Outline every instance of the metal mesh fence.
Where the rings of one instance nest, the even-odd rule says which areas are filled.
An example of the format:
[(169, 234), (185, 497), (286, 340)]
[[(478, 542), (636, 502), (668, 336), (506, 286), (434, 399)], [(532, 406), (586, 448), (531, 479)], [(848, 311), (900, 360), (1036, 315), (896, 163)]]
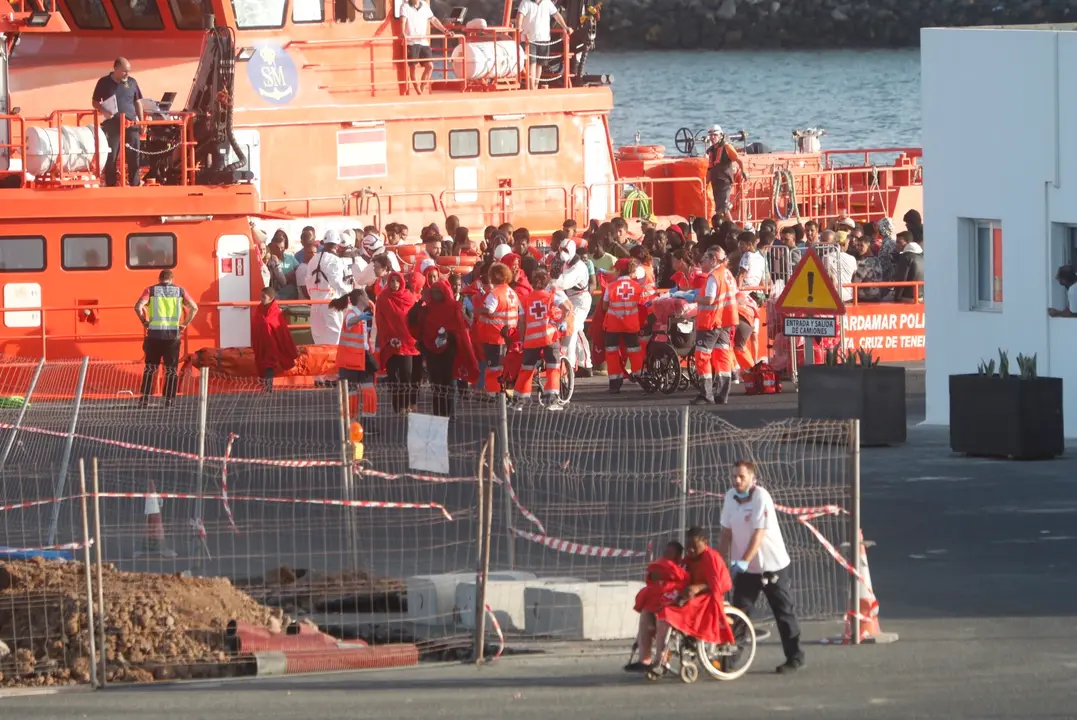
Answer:
[[(474, 642), (480, 538), (477, 475), (484, 445), (494, 438), (496, 480), (486, 592), (491, 642), (520, 642), (520, 638), (625, 639), (636, 633), (632, 601), (649, 559), (688, 526), (703, 525), (717, 537), (721, 498), (736, 459), (756, 461), (762, 483), (785, 509), (781, 525), (793, 559), (793, 584), (802, 617), (839, 619), (847, 610), (849, 578), (812, 533), (797, 509), (847, 505), (852, 480), (848, 423), (795, 421), (744, 431), (701, 409), (568, 407), (564, 412), (514, 411), (499, 402), (457, 391), (445, 437), (448, 473), (414, 470), (415, 422), (435, 410), (430, 388), (418, 389), (412, 415), (392, 413), (393, 388), (379, 383), (377, 416), (364, 419), (363, 458), (358, 463), (348, 424), (354, 408), (341, 388), (264, 390), (259, 380), (184, 375), (173, 404), (156, 396), (144, 407), (139, 402), (142, 364), (0, 362), (0, 481), (0, 616), (0, 642), (7, 643), (7, 677), (25, 682), (85, 680), (88, 664), (83, 635), (59, 635), (60, 645), (46, 649), (53, 616), (87, 615), (86, 588), (78, 582), (84, 529), (105, 564), (98, 574), (104, 597), (101, 678), (111, 680), (218, 676), (248, 671), (227, 621), (280, 630), (296, 623), (369, 644), (415, 643), (426, 657), (464, 657)], [(25, 611), (47, 580), (3, 584), (5, 567), (23, 573), (29, 556), (37, 574), (53, 572), (49, 552), (74, 560), (44, 612)], [(82, 520), (78, 460), (96, 461), (91, 505), (99, 507), (99, 530)], [(823, 512), (809, 520), (834, 546), (850, 539), (849, 525), (839, 514)]]

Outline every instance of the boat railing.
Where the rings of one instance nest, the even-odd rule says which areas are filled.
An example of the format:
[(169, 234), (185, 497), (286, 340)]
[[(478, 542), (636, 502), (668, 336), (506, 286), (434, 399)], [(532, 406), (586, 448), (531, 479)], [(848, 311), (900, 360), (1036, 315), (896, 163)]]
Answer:
[[(581, 216), (585, 219), (601, 216), (605, 218), (612, 212), (620, 213), (621, 207), (612, 207), (613, 203), (619, 203), (624, 196), (627, 186), (639, 189), (653, 199), (655, 185), (669, 185), (685, 187), (699, 198), (705, 199), (707, 195), (707, 185), (701, 177), (643, 177), (622, 178), (612, 181), (593, 183), (578, 183), (572, 186), (569, 192), (571, 217), (579, 221)], [(605, 202), (611, 203), (611, 207), (597, 208), (591, 206), (596, 199), (595, 189), (613, 189), (613, 197), (607, 196)], [(630, 216), (636, 212), (629, 212)]]
[[(506, 185), (501, 187), (470, 190), (443, 190), (438, 197), (438, 206), (443, 216), (456, 215), (463, 224), (474, 226), (500, 225), (513, 220), (516, 212), (541, 211), (548, 214), (559, 207), (562, 218), (570, 217), (571, 207), (569, 200), (569, 191), (563, 186), (526, 186), (516, 187)], [(491, 202), (482, 202), (479, 197), (493, 196)], [(521, 196), (530, 200), (521, 200)], [(485, 209), (491, 205), (493, 209)]]
[[(431, 62), (435, 67), (429, 82), (432, 90), (456, 92), (480, 92), (513, 90), (527, 87), (529, 44), (515, 27), (488, 26), (483, 28), (454, 27), (454, 36), (429, 35), (422, 38), (431, 44), (431, 60), (408, 60), (407, 55), (407, 39), (401, 36), (318, 40), (292, 40), (287, 47), (299, 48), (306, 56), (315, 58), (303, 65), (302, 69), (327, 78), (317, 83), (317, 89), (333, 94), (409, 94), (411, 89), (410, 70), (417, 62)], [(568, 35), (562, 30), (552, 33), (560, 38), (561, 72), (553, 79), (558, 87), (571, 87)], [(349, 62), (322, 62), (315, 59), (323, 51), (352, 50)]]
[[(101, 124), (101, 114), (94, 110), (80, 109), (64, 109), (55, 111), (46, 117), (29, 117), (18, 114), (0, 115), (0, 123), (6, 122), (11, 131), (7, 142), (0, 142), (0, 160), (7, 160), (1, 165), (0, 178), (17, 178), (17, 187), (55, 187), (94, 186), (102, 184), (109, 150)], [(119, 137), (125, 138), (127, 128), (138, 127), (143, 135), (146, 129), (156, 127), (171, 127), (176, 129), (176, 140), (166, 148), (141, 150), (141, 155), (178, 153), (180, 158), (180, 184), (195, 184), (195, 161), (193, 133), (194, 113), (172, 113), (168, 118), (129, 121), (121, 114)], [(117, 181), (120, 186), (126, 185), (126, 152), (117, 153)]]
[(878, 167), (892, 165), (898, 167), (918, 166), (922, 156), (922, 148), (900, 147), (886, 147), (882, 148), (854, 149), (841, 149), (825, 150), (820, 153), (820, 162), (822, 167), (827, 169), (845, 167), (856, 165), (864, 167)]
[(779, 171), (769, 175), (757, 174), (745, 181), (742, 177), (736, 182), (731, 199), (734, 210), (734, 219), (740, 223), (756, 222), (768, 217), (786, 220), (797, 218), (836, 218), (844, 215), (873, 219), (888, 215), (901, 188), (922, 185), (922, 165), (857, 167), (834, 167), (817, 171)]
[[(132, 309), (132, 304), (108, 305), (77, 304), (66, 306), (0, 308), (0, 314), (4, 319), (0, 326), (0, 345), (20, 356), (26, 357), (35, 356), (48, 358), (50, 343), (83, 343), (81, 350), (93, 355), (92, 344), (128, 342), (134, 346), (143, 340), (145, 333)], [(853, 289), (853, 298), (846, 306), (881, 306), (908, 305), (911, 310), (923, 308), (923, 281), (901, 281), (894, 282), (843, 283), (841, 287)], [(217, 331), (221, 326), (220, 312), (237, 309), (251, 309), (260, 305), (259, 301), (215, 302), (200, 302), (197, 320), (182, 333), (182, 357), (202, 348), (216, 346)], [(857, 290), (871, 288), (892, 289), (916, 287), (915, 299), (891, 302), (861, 301)], [(20, 328), (8, 327), (8, 313), (37, 314), (37, 325), (20, 321)], [(282, 307), (308, 308), (312, 306), (329, 304), (327, 300), (277, 300)], [(102, 311), (116, 317), (114, 332), (101, 332)], [(13, 344), (28, 341), (32, 338), (40, 340), (40, 353), (34, 348), (23, 345), (13, 348)], [(308, 323), (290, 323), (291, 330), (304, 330), (310, 327)], [(743, 288), (769, 293), (769, 287)], [(63, 326), (64, 330), (49, 331), (50, 323), (53, 329)], [(74, 331), (66, 330), (73, 325)], [(84, 330), (87, 326), (95, 330)]]

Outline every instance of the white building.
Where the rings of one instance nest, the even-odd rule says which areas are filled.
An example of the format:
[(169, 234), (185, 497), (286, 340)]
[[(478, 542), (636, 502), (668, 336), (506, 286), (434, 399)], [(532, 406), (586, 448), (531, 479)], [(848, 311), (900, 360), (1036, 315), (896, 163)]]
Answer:
[(1065, 291), (1054, 279), (1059, 266), (1077, 262), (1077, 31), (1077, 25), (951, 29), (922, 30), (923, 145), (926, 170), (924, 181), (927, 423), (948, 425), (948, 375), (975, 372), (981, 359), (997, 358), (999, 348), (1008, 350), (1015, 371), (1017, 353), (1038, 354), (1038, 375), (1064, 377), (1064, 408), (1066, 437), (1077, 437), (1077, 317), (1048, 317), (1048, 308), (1065, 308)]

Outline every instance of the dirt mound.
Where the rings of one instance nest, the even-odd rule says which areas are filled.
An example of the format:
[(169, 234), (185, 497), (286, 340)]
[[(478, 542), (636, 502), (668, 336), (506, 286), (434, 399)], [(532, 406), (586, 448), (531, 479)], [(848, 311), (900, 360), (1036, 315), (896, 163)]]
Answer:
[(405, 609), (406, 584), (397, 579), (373, 577), (361, 570), (328, 573), (283, 565), (268, 570), (261, 576), (237, 579), (236, 586), (266, 605), (282, 608), (285, 613), (296, 614), (319, 612), (399, 612)]
[[(222, 578), (205, 579), (182, 576), (122, 572), (109, 565), (104, 568), (106, 678), (110, 681), (143, 681), (179, 678), (206, 678), (230, 676), (239, 672), (226, 653), (224, 629), (231, 618), (265, 628), (280, 627), (281, 611), (267, 609)], [(90, 657), (84, 565), (34, 559), (0, 562), (0, 686), (69, 684), (89, 681)]]

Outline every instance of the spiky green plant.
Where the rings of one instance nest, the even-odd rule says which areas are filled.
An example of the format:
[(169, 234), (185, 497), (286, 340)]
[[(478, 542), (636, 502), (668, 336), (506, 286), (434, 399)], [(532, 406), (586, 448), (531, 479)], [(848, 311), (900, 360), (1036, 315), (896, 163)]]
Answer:
[(995, 376), (995, 360), (991, 359), (990, 361), (981, 360), (981, 361), (978, 367), (978, 374), (982, 376), (991, 377)]
[(1020, 354), (1016, 358), (1018, 365), (1021, 379), (1026, 380), (1035, 379), (1037, 376), (1037, 354), (1033, 354), (1031, 357)]
[(1010, 375), (1010, 366), (1008, 352), (1001, 349), (998, 350), (999, 358), (998, 374), (1000, 378), (1008, 378)]

